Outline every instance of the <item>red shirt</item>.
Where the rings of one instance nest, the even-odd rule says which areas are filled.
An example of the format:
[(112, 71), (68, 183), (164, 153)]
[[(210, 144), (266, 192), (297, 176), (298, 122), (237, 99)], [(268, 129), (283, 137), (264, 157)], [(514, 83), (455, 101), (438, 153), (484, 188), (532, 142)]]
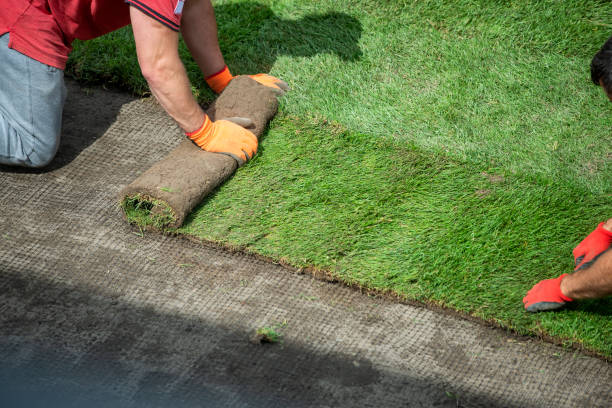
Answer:
[(0, 34), (10, 33), (9, 47), (45, 64), (64, 70), (74, 39), (89, 40), (130, 24), (129, 5), (133, 6), (175, 31), (179, 31), (183, 0), (10, 0), (10, 5), (0, 6)]

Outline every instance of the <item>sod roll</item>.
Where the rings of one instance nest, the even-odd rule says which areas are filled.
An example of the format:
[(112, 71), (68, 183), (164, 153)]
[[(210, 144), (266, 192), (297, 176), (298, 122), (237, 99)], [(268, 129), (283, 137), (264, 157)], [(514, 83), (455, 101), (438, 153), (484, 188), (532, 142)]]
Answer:
[[(180, 227), (189, 213), (212, 191), (234, 173), (238, 166), (235, 160), (228, 155), (205, 152), (187, 138), (163, 159), (155, 164), (121, 191), (119, 197), (121, 205), (127, 220), (144, 228), (162, 230)], [(271, 88), (261, 85), (247, 76), (239, 76), (232, 80), (223, 92), (207, 111), (210, 118), (216, 120), (232, 117), (246, 117), (253, 121), (255, 127), (249, 128), (259, 139), (268, 122), (276, 114), (278, 103), (275, 92)]]

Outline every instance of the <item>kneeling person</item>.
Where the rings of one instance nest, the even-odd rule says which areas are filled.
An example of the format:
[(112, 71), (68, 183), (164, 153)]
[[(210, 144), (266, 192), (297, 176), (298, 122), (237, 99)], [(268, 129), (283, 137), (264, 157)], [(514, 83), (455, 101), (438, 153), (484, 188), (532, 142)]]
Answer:
[[(15, 0), (0, 9), (0, 133), (0, 164), (34, 167), (44, 167), (53, 159), (59, 146), (62, 111), (66, 96), (63, 75), (73, 39), (88, 40), (120, 28), (131, 23), (134, 34), (139, 66), (153, 93), (167, 112), (196, 144), (205, 150), (229, 154), (241, 164), (253, 157), (257, 150), (257, 138), (248, 130), (230, 121), (210, 121), (193, 97), (187, 75), (178, 53), (179, 31), (208, 83), (215, 92), (220, 93), (233, 78), (223, 59), (217, 40), (217, 28), (211, 0), (69, 0)], [(283, 81), (265, 74), (251, 76), (255, 80), (282, 93), (287, 87)]]

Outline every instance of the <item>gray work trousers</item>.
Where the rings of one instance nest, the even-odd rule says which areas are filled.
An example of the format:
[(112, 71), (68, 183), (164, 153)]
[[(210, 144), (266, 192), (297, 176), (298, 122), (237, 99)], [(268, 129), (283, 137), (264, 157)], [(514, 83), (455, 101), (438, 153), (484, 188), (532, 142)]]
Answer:
[(66, 90), (62, 70), (43, 64), (8, 47), (9, 33), (0, 36), (0, 164), (30, 167), (42, 167), (48, 164), (56, 154), (59, 144), (61, 129), (62, 112), (66, 96)]

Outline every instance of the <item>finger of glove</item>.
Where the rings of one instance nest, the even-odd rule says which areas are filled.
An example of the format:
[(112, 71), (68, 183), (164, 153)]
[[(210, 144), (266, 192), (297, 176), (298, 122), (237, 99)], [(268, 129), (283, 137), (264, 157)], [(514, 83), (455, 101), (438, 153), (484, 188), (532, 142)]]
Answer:
[(530, 304), (526, 304), (525, 307), (526, 311), (534, 313), (537, 312), (547, 311), (559, 309), (565, 305), (565, 302), (550, 302), (544, 301), (542, 302), (538, 302)]
[(285, 81), (278, 79), (276, 83), (279, 88), (286, 92), (290, 91), (291, 89), (290, 87)]
[[(236, 150), (232, 152), (234, 155), (238, 155), (243, 161), (243, 163), (238, 165), (241, 166), (254, 157), (254, 156), (257, 151), (257, 140), (255, 136), (245, 131), (245, 133), (239, 137), (237, 141)], [(238, 150), (242, 153), (237, 154)]]
[(208, 149), (209, 151), (220, 152), (231, 154), (238, 156), (243, 156), (242, 149), (257, 143), (257, 139), (251, 132), (232, 122), (223, 120), (215, 122), (215, 132)]
[(578, 257), (586, 255), (586, 250), (583, 249), (583, 247), (582, 243), (581, 243), (572, 250), (572, 253), (575, 259), (580, 258)]
[(251, 158), (254, 156), (257, 151), (258, 145), (258, 140), (254, 134), (247, 130), (243, 130), (243, 133), (237, 138), (237, 142), (238, 142), (242, 151), (246, 152), (247, 156)]
[(591, 258), (609, 248), (611, 243), (610, 235), (605, 230), (603, 227), (603, 222), (599, 226), (586, 237), (574, 248), (573, 253), (576, 258), (581, 255), (586, 255), (586, 258)]
[(221, 120), (214, 123), (218, 126), (218, 133), (220, 137), (229, 138), (226, 142), (235, 145), (239, 145), (243, 148), (245, 144), (253, 147), (249, 150), (257, 150), (258, 139), (250, 130), (246, 129), (235, 123), (228, 120)]
[(575, 258), (575, 269), (573, 270), (576, 270), (582, 266), (585, 262), (585, 255), (582, 255)]
[(253, 158), (256, 153), (258, 148), (258, 145), (257, 140), (253, 135), (245, 134), (241, 140), (241, 150), (246, 153), (249, 158)]
[(265, 74), (263, 74), (267, 80), (268, 80), (282, 90), (286, 92), (290, 90), (290, 88), (288, 84), (284, 81), (276, 77)]
[(600, 252), (596, 254), (591, 252), (592, 253), (587, 253), (583, 255), (582, 255), (576, 259), (576, 265), (575, 270), (576, 270), (589, 266), (607, 250), (605, 249)]
[(253, 124), (252, 120), (248, 118), (236, 117), (231, 117), (233, 118), (224, 119), (216, 121), (215, 124), (217, 128), (219, 133), (222, 133), (226, 135), (236, 136), (248, 134), (250, 138), (256, 142), (258, 138), (249, 130), (244, 128), (241, 124), (234, 121), (228, 119), (234, 119), (247, 125), (249, 120), (251, 124)]
[(246, 157), (243, 156), (244, 154), (239, 156), (235, 154), (227, 152), (217, 152), (231, 157), (237, 162), (238, 166), (238, 167), (242, 167), (246, 162)]
[(251, 76), (252, 79), (265, 86), (272, 88), (277, 95), (282, 96), (285, 92), (289, 90), (289, 86), (283, 81), (277, 78), (270, 76), (266, 74), (259, 74)]
[(588, 255), (586, 257), (582, 257), (585, 258), (576, 266), (575, 271), (588, 268), (592, 265), (606, 252), (610, 250), (609, 248), (601, 252), (592, 258)]
[(249, 145), (249, 149), (244, 149), (250, 152), (256, 152), (258, 145), (258, 140), (256, 136), (250, 131), (246, 129), (242, 129), (241, 135), (236, 140), (244, 147)]
[(238, 166), (238, 167), (242, 167), (248, 161), (252, 158), (254, 154), (249, 155), (244, 149), (241, 149), (242, 154), (238, 155), (230, 152), (220, 152), (218, 153), (223, 154), (231, 157), (237, 162)]
[(548, 280), (543, 280), (534, 285), (527, 293), (523, 299), (523, 303), (527, 304), (546, 300), (555, 301), (558, 299), (550, 298), (548, 284)]
[(244, 117), (231, 117), (222, 119), (236, 124), (244, 128), (252, 128), (256, 127), (252, 119)]

